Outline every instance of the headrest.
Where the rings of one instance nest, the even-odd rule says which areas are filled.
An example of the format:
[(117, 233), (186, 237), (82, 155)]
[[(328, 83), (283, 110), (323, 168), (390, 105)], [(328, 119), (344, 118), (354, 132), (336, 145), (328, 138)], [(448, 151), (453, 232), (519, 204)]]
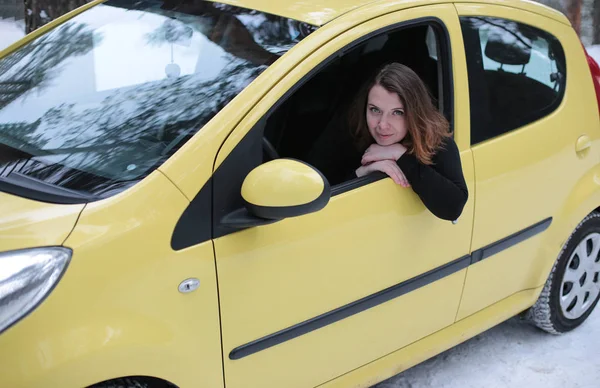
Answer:
[(531, 40), (524, 36), (513, 35), (504, 31), (490, 31), (485, 48), (485, 54), (488, 58), (505, 65), (524, 65), (529, 63), (531, 56), (531, 52), (532, 44)]

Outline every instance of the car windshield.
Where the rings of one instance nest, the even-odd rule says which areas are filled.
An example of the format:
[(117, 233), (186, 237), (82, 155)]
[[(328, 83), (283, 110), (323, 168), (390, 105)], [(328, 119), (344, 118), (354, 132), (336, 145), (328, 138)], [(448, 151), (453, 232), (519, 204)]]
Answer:
[(69, 197), (87, 200), (109, 196), (136, 183), (160, 165), (273, 62), (316, 28), (301, 22), (252, 10), (216, 3), (194, 0), (160, 1), (113, 0), (95, 6), (29, 43), (0, 60), (0, 189), (19, 186), (34, 190), (47, 190)]

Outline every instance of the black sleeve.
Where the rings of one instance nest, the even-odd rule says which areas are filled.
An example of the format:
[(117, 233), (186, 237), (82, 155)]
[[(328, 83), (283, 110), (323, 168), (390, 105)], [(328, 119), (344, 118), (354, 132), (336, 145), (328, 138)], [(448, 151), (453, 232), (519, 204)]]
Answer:
[(433, 165), (424, 165), (413, 155), (405, 154), (396, 162), (407, 178), (414, 192), (419, 196), (426, 207), (437, 217), (447, 220), (456, 220), (460, 216), (468, 198), (468, 189), (463, 175), (459, 152), (456, 144), (453, 139), (447, 139), (432, 160)]

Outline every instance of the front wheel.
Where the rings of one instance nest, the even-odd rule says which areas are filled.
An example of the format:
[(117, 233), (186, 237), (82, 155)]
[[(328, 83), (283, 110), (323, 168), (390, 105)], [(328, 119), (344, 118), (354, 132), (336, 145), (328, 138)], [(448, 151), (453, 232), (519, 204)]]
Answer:
[(559, 334), (572, 330), (584, 322), (592, 312), (600, 297), (600, 213), (594, 211), (584, 219), (575, 229), (564, 246), (556, 262), (536, 303), (528, 311), (526, 316), (533, 324), (546, 331), (553, 334)]

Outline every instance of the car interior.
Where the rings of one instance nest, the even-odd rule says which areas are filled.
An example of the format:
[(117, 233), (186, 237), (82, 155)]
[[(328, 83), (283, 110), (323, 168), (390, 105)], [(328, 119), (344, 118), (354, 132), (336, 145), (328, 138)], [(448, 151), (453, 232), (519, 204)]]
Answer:
[(399, 62), (413, 69), (423, 80), (428, 87), (434, 103), (444, 112), (441, 82), (442, 67), (438, 60), (439, 40), (439, 30), (428, 23), (389, 32), (372, 37), (361, 43), (334, 57), (287, 97), (269, 116), (266, 123), (263, 141), (265, 162), (279, 157), (299, 159), (310, 163), (309, 155), (336, 137), (340, 127), (327, 125), (336, 115), (343, 114), (363, 83), (379, 68), (386, 63)]
[[(501, 68), (493, 70), (485, 70), (484, 78), (489, 90), (494, 90), (495, 94), (489, 97), (490, 117), (494, 118), (495, 123), (487, 126), (487, 130), (493, 132), (481, 134), (486, 138), (492, 138), (533, 120), (531, 115), (544, 116), (547, 108), (553, 109), (553, 103), (560, 98), (557, 89), (561, 82), (556, 79), (554, 88), (525, 75), (525, 70), (531, 59), (532, 49), (521, 50), (516, 46), (510, 46), (490, 39), (485, 46), (485, 55), (489, 58), (504, 65), (517, 65), (522, 66), (522, 71), (518, 73), (506, 71)], [(553, 73), (555, 78), (564, 73), (563, 69), (559, 69)], [(520, 89), (526, 90), (528, 93), (514, 93)], [(514, 112), (509, 116), (504, 112)], [(530, 98), (533, 94), (537, 98)]]
[[(466, 30), (465, 39), (472, 40), (473, 46), (482, 47), (483, 53), (474, 53), (477, 57), (476, 63), (469, 68), (469, 82), (473, 85), (486, 85), (486, 87), (472, 88), (469, 93), (476, 96), (470, 100), (478, 102), (471, 106), (472, 123), (481, 123), (475, 128), (471, 126), (471, 143), (475, 144), (496, 137), (544, 116), (551, 112), (562, 99), (565, 83), (564, 54), (560, 45), (555, 39), (541, 35), (539, 30), (520, 25), (518, 34), (511, 29), (494, 24), (495, 34), (490, 33), (485, 43), (476, 30)], [(545, 82), (541, 82), (528, 72), (539, 71), (533, 63), (533, 58), (537, 55), (543, 57), (547, 55), (554, 65), (546, 70), (548, 74), (536, 74), (540, 77), (547, 76)], [(482, 65), (486, 58), (497, 63), (492, 67)], [(549, 47), (544, 47), (542, 42), (550, 42)], [(487, 91), (494, 90), (493, 94)]]

